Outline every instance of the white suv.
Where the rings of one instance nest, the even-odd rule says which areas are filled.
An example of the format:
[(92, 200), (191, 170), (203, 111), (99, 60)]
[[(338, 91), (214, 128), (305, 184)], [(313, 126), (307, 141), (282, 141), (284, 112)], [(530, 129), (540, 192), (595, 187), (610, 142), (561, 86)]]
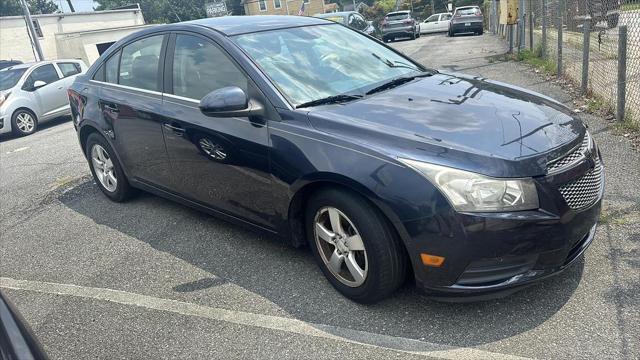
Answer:
[(46, 61), (16, 65), (0, 70), (0, 134), (13, 131), (18, 136), (28, 135), (36, 131), (38, 124), (57, 117), (71, 114), (68, 98), (67, 90), (77, 75), (85, 72), (87, 68), (83, 61), (74, 59), (64, 60)]

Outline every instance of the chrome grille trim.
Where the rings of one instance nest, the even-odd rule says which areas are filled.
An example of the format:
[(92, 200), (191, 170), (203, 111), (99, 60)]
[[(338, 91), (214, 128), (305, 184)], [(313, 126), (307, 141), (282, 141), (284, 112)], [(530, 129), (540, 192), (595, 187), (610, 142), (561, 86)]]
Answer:
[(547, 165), (547, 173), (557, 172), (564, 168), (576, 163), (583, 159), (587, 150), (590, 147), (591, 141), (590, 133), (586, 132), (582, 142), (578, 148), (561, 158), (554, 160)]
[(574, 210), (579, 210), (591, 206), (601, 197), (603, 188), (603, 171), (602, 164), (598, 158), (595, 162), (595, 166), (583, 176), (573, 181), (561, 186), (559, 190), (569, 207)]

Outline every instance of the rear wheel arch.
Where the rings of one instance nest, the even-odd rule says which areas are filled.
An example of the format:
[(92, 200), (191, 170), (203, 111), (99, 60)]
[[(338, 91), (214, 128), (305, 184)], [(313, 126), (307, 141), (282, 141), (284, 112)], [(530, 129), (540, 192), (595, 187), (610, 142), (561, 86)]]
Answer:
[(80, 142), (83, 153), (86, 155), (86, 146), (88, 137), (93, 133), (100, 133), (100, 131), (95, 127), (91, 125), (86, 125), (82, 127), (81, 128), (79, 134)]

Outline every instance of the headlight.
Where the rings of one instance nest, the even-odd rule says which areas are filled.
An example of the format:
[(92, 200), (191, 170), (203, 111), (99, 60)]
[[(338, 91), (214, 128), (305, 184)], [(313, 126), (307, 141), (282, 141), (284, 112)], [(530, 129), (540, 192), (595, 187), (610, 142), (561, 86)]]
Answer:
[(501, 212), (539, 209), (539, 202), (535, 184), (531, 178), (505, 179), (489, 177), (475, 173), (407, 159), (398, 159), (403, 163), (421, 173), (443, 192), (452, 205), (457, 211), (470, 212)]

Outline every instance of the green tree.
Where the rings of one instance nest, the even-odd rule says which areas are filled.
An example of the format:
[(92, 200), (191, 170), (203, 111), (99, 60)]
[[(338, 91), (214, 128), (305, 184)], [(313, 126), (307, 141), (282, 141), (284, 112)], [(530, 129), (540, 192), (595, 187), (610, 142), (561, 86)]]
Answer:
[[(205, 4), (208, 0), (138, 0), (144, 17), (147, 23), (169, 23), (199, 19), (206, 17)], [(99, 0), (100, 6), (95, 10), (106, 10), (132, 4), (132, 0)], [(235, 15), (240, 15), (244, 14), (244, 9), (240, 0), (226, 0), (228, 11)]]
[[(60, 10), (54, 2), (50, 0), (26, 0), (29, 7), (31, 14), (48, 14), (53, 13)], [(22, 7), (21, 6), (19, 0), (0, 0), (0, 16), (10, 16), (23, 15)]]

